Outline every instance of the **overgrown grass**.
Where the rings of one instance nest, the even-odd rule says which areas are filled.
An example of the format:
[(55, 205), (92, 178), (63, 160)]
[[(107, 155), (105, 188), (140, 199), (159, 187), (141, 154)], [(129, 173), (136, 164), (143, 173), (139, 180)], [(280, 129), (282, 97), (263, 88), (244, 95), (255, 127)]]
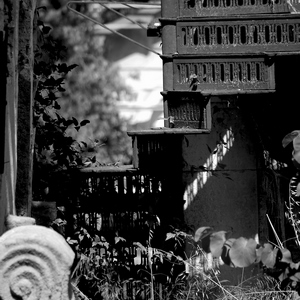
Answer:
[(244, 282), (238, 285), (234, 286), (222, 286), (226, 291), (226, 295), (220, 295), (214, 299), (223, 300), (237, 300), (235, 299), (244, 300), (283, 300), (294, 299), (295, 293), (294, 291), (284, 291), (280, 290), (279, 284), (273, 278), (263, 274), (261, 274), (251, 279), (251, 284), (247, 284), (247, 282)]

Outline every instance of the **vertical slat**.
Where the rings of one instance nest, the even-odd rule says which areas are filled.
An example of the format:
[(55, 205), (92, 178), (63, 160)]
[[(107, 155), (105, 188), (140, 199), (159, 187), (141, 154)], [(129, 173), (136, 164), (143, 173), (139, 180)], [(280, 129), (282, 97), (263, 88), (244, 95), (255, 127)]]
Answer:
[(7, 49), (6, 47), (7, 43), (5, 40), (4, 35), (4, 31), (0, 31), (0, 58), (1, 56), (0, 63), (0, 174), (4, 173), (4, 163), (5, 158), (4, 153), (5, 137), (5, 133), (6, 111), (6, 104), (7, 106), (6, 97), (6, 76), (7, 64), (6, 66), (7, 60), (6, 61), (7, 55)]

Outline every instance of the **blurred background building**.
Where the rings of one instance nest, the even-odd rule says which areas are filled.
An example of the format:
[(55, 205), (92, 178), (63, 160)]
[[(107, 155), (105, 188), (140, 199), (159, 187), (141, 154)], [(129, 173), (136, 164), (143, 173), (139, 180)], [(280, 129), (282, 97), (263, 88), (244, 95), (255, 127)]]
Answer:
[[(101, 35), (105, 38), (104, 47), (104, 57), (118, 68), (120, 76), (126, 85), (131, 89), (134, 96), (132, 100), (123, 99), (117, 103), (118, 110), (121, 117), (129, 120), (129, 125), (130, 129), (148, 129), (154, 127), (163, 127), (163, 104), (162, 97), (160, 93), (163, 89), (162, 70), (162, 63), (160, 57), (156, 54), (143, 48), (120, 36), (100, 26), (96, 30), (97, 34)], [(156, 6), (146, 5), (138, 9), (131, 9), (132, 12), (124, 17), (120, 16), (115, 20), (104, 25), (109, 28), (161, 54), (161, 39), (157, 37), (148, 37), (146, 30), (135, 24), (130, 21), (131, 20), (140, 24), (145, 28), (155, 19), (160, 16), (160, 3)], [(124, 8), (124, 5), (116, 4), (111, 8), (116, 9)]]

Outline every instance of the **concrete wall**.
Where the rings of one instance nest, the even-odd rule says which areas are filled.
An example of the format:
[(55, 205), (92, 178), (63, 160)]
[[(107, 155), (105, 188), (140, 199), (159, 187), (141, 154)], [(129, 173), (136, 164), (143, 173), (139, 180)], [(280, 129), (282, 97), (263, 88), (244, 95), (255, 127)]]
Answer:
[[(257, 175), (257, 160), (259, 156), (257, 152), (257, 139), (251, 120), (245, 111), (239, 107), (238, 100), (233, 96), (232, 98), (212, 98), (212, 130), (210, 134), (188, 135), (183, 139), (183, 180), (185, 187), (184, 201), (185, 199), (184, 209), (185, 221), (196, 229), (202, 226), (213, 226), (216, 231), (221, 230), (233, 231), (231, 237), (254, 237), (259, 231), (258, 225), (259, 221), (258, 206)], [(220, 274), (234, 283), (239, 282), (242, 269), (225, 268)], [(248, 268), (247, 276), (251, 275), (252, 269)]]

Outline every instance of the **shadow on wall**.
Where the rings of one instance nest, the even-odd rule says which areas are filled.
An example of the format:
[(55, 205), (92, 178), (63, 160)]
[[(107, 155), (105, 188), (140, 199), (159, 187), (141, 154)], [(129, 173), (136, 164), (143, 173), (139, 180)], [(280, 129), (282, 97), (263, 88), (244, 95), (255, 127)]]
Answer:
[[(223, 230), (231, 232), (231, 237), (254, 237), (259, 231), (258, 191), (257, 186), (257, 160), (259, 156), (257, 145), (258, 140), (249, 116), (240, 106), (240, 100), (235, 97), (228, 98), (212, 98), (212, 132), (207, 135), (201, 135), (187, 136), (183, 143), (183, 181), (185, 185), (185, 191), (183, 197), (185, 201), (184, 208), (185, 221), (195, 229), (202, 226), (212, 226), (216, 231)], [(220, 275), (235, 285), (241, 280), (242, 270), (224, 267)], [(258, 269), (252, 266), (245, 271), (244, 276), (249, 279)]]

